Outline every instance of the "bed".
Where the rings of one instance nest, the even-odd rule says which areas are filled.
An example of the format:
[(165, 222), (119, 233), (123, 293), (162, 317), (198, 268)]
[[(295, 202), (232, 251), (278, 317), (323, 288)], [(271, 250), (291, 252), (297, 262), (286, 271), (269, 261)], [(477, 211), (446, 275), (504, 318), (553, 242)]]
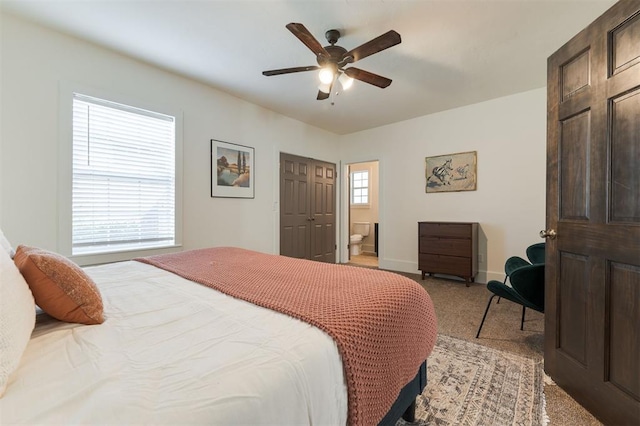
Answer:
[[(28, 345), (0, 401), (0, 423), (5, 424), (359, 424), (394, 424), (402, 414), (411, 415), (412, 402), (426, 384), (426, 359), (435, 341), (436, 329), (434, 309), (425, 291), (410, 279), (386, 272), (286, 258), (234, 248), (212, 248), (85, 268), (99, 289), (104, 306), (104, 324), (84, 325), (58, 321), (44, 314), (39, 315)], [(342, 333), (313, 318), (306, 318), (314, 291), (304, 286), (319, 287), (333, 280), (341, 292), (340, 299), (358, 298), (367, 280), (377, 294), (385, 294), (389, 282), (394, 281), (394, 303), (387, 305), (378, 296), (369, 300), (364, 309), (377, 328), (380, 322), (391, 324), (391, 334), (427, 330), (411, 337), (409, 344), (420, 348), (410, 361), (386, 365), (387, 373), (374, 369), (381, 353), (374, 346), (386, 346), (380, 339), (350, 340), (336, 335)], [(284, 281), (283, 273), (292, 293), (297, 293), (305, 311), (278, 312), (278, 302), (265, 295), (267, 282)], [(340, 302), (327, 316), (344, 315), (343, 329), (353, 328), (353, 312), (335, 312), (352, 308)], [(378, 396), (381, 390), (374, 387), (400, 380), (391, 398)], [(364, 351), (374, 355), (349, 361), (347, 355)], [(409, 290), (406, 295), (395, 295), (401, 286)], [(406, 350), (395, 342), (390, 352)], [(329, 304), (323, 298), (318, 310), (324, 311)], [(346, 332), (361, 336), (362, 328)], [(246, 296), (248, 289), (256, 289), (257, 295)], [(390, 376), (380, 380), (371, 373)], [(370, 417), (372, 401), (377, 413)], [(203, 275), (193, 272), (207, 269)], [(393, 358), (383, 358), (382, 365)]]

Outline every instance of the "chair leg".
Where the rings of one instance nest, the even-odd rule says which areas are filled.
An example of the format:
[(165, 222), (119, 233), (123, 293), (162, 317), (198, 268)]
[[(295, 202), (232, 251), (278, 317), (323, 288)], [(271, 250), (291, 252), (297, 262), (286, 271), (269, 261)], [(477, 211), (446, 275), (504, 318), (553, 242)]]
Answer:
[(521, 331), (523, 331), (523, 327), (525, 318), (525, 309), (526, 309), (524, 305), (523, 306), (522, 312), (521, 327)]
[(490, 297), (485, 311), (480, 325), (478, 331), (476, 335), (476, 338), (479, 338), (479, 335), (481, 331), (483, 324), (485, 320), (491, 303), (493, 299), (496, 295), (495, 294)]

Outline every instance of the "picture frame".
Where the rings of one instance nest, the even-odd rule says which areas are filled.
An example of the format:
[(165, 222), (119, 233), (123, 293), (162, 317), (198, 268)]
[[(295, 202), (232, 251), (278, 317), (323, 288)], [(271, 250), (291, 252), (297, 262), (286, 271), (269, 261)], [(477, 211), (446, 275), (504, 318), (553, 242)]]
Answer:
[(477, 151), (464, 152), (430, 157), (425, 157), (425, 172), (426, 182), (425, 193), (446, 192), (475, 191), (477, 186)]
[(255, 198), (254, 178), (255, 152), (254, 148), (218, 140), (211, 138), (211, 149), (210, 153), (211, 161), (211, 197), (234, 198)]

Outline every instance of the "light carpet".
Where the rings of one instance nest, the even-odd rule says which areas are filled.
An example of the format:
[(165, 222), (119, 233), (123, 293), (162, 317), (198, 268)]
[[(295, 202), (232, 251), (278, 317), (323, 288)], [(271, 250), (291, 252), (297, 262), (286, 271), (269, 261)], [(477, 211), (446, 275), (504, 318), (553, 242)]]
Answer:
[[(422, 394), (417, 398), (416, 417), (415, 425), (545, 425), (547, 421), (544, 405), (542, 362), (444, 335), (439, 335), (436, 345), (428, 360), (427, 377), (427, 385)], [(407, 425), (401, 419), (396, 426)]]

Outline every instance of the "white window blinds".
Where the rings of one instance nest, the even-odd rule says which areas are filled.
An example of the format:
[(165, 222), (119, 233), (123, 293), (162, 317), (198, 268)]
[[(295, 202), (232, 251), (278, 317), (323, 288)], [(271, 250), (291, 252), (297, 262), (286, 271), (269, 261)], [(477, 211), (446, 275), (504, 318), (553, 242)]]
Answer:
[(72, 251), (73, 255), (169, 246), (175, 244), (175, 118), (157, 113), (74, 93), (73, 106), (73, 176), (72, 199)]

